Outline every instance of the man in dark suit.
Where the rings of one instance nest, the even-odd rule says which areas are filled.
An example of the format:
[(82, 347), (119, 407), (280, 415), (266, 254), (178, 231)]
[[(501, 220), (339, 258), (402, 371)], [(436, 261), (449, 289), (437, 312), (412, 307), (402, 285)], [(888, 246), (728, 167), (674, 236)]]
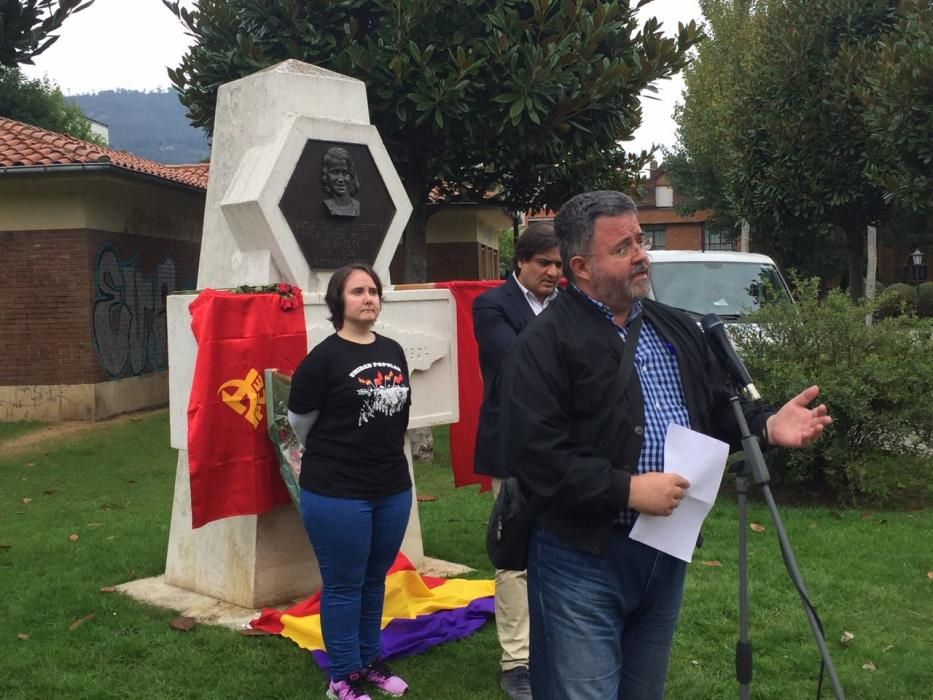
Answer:
[[(508, 350), (521, 332), (557, 295), (562, 266), (558, 242), (551, 223), (537, 222), (530, 225), (518, 240), (515, 249), (515, 269), (502, 286), (490, 290), (475, 299), (473, 306), (473, 328), (478, 345), (484, 390), (476, 442), (474, 472), (492, 477), (493, 491), (497, 495), (502, 480), (511, 474), (499, 455), (499, 402), (495, 387), (498, 375)], [(497, 631), (501, 648), (502, 688), (512, 700), (531, 699), (531, 692), (528, 672), (529, 652), (529, 625), (527, 592), (525, 572), (496, 570), (496, 615)]]

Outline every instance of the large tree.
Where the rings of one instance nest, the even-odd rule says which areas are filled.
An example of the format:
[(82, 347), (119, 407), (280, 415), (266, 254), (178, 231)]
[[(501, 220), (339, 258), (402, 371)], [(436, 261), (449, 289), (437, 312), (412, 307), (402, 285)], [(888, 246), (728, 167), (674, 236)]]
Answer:
[(14, 67), (23, 64), (33, 64), (32, 58), (49, 48), (59, 37), (53, 33), (59, 29), (66, 18), (73, 13), (89, 7), (95, 0), (0, 0), (0, 65)]
[(0, 66), (0, 116), (6, 117), (101, 145), (105, 145), (102, 139), (93, 134), (89, 120), (75, 103), (65, 98), (58, 86), (47, 78), (31, 80), (25, 77), (18, 68), (12, 67)]
[[(894, 189), (902, 195), (930, 172), (930, 90), (922, 77), (929, 61), (929, 0), (708, 0), (702, 4), (711, 19), (712, 40), (699, 46), (696, 73), (728, 74), (729, 82), (708, 78), (705, 84), (688, 77), (685, 105), (679, 113), (680, 147), (673, 160), (674, 178), (699, 180), (707, 164), (715, 175), (704, 184), (713, 192), (706, 201), (720, 201), (730, 216), (749, 220), (757, 244), (778, 254), (787, 265), (827, 275), (834, 248), (844, 255), (849, 291), (856, 298), (862, 295), (866, 225), (888, 221), (895, 213), (884, 195)], [(717, 32), (716, 19), (726, 13), (748, 16), (747, 44), (742, 45)], [(719, 144), (709, 138), (709, 120), (703, 121), (705, 106), (723, 116), (712, 132)], [(714, 96), (700, 92), (712, 82), (719, 88)], [(903, 166), (904, 162), (915, 168), (911, 175)], [(894, 97), (904, 86), (909, 92)], [(704, 194), (702, 183), (693, 188)]]
[(684, 71), (685, 99), (675, 107), (674, 119), (677, 126), (677, 145), (664, 153), (664, 164), (675, 190), (686, 197), (686, 203), (677, 206), (684, 213), (710, 209), (714, 214), (707, 224), (717, 227), (721, 233), (733, 236), (738, 232), (739, 217), (725, 187), (724, 176), (736, 156), (731, 137), (735, 127), (734, 87), (740, 75), (749, 68), (752, 54), (750, 48), (755, 41), (757, 12), (764, 3), (760, 0), (700, 0), (700, 7), (705, 19), (703, 27), (706, 37), (697, 51), (695, 58)]
[(366, 83), (373, 122), (379, 129), (415, 209), (404, 238), (406, 280), (415, 282), (426, 278), (425, 242), (429, 192), (440, 203), (459, 201), (494, 202), (515, 211), (544, 206), (556, 207), (570, 194), (592, 187), (632, 188), (638, 170), (648, 160), (648, 153), (628, 154), (621, 144), (642, 122), (638, 94), (684, 67), (688, 49), (702, 36), (693, 22), (666, 37), (654, 17), (639, 25), (634, 12), (647, 2), (580, 0), (278, 0), (199, 0), (191, 12), (170, 0), (163, 0), (197, 40), (178, 68), (168, 71), (194, 124), (211, 131), (218, 86), (292, 57), (361, 79)]
[(902, 0), (897, 27), (883, 41), (874, 63), (867, 72), (861, 92), (865, 107), (865, 122), (875, 146), (875, 159), (868, 167), (869, 178), (885, 190), (887, 198), (897, 205), (921, 214), (933, 214), (933, 4), (928, 0)]

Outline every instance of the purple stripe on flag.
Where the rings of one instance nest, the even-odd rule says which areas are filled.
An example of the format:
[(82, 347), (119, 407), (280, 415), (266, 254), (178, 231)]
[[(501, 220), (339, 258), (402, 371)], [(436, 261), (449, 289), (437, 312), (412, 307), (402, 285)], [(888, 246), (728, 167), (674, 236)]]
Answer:
[[(418, 654), (436, 645), (465, 638), (475, 632), (493, 615), (495, 610), (494, 597), (490, 596), (473, 600), (467, 606), (451, 610), (444, 610), (410, 619), (394, 619), (382, 631), (381, 637), (382, 655), (384, 659), (398, 658)], [(312, 657), (316, 664), (323, 669), (329, 669), (329, 661), (325, 651), (312, 651)]]

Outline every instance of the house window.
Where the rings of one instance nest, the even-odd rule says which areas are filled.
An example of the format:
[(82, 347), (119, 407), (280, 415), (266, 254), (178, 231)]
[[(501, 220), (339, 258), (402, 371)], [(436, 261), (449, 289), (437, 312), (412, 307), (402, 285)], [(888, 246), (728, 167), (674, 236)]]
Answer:
[(673, 189), (669, 186), (655, 186), (655, 206), (661, 208), (668, 208), (673, 206)]
[(703, 224), (703, 250), (714, 251), (735, 251), (737, 241), (730, 235), (717, 229), (712, 229)]
[(662, 224), (643, 224), (641, 227), (646, 240), (649, 242), (654, 250), (662, 250), (666, 248), (666, 225)]

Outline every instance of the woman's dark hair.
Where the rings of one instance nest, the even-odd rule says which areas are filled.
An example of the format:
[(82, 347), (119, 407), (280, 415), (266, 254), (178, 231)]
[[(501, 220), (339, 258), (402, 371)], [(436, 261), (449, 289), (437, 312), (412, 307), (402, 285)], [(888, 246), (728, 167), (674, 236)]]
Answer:
[(529, 224), (525, 230), (519, 237), (515, 245), (513, 267), (517, 273), (519, 262), (527, 262), (539, 254), (559, 246), (559, 242), (557, 238), (553, 224), (546, 221), (539, 221)]
[(325, 297), (325, 301), (331, 313), (330, 319), (336, 330), (340, 330), (344, 324), (344, 302), (343, 295), (348, 277), (356, 270), (362, 271), (368, 274), (375, 284), (380, 300), (382, 299), (383, 289), (380, 278), (369, 264), (363, 263), (351, 263), (335, 270), (329, 281)]

